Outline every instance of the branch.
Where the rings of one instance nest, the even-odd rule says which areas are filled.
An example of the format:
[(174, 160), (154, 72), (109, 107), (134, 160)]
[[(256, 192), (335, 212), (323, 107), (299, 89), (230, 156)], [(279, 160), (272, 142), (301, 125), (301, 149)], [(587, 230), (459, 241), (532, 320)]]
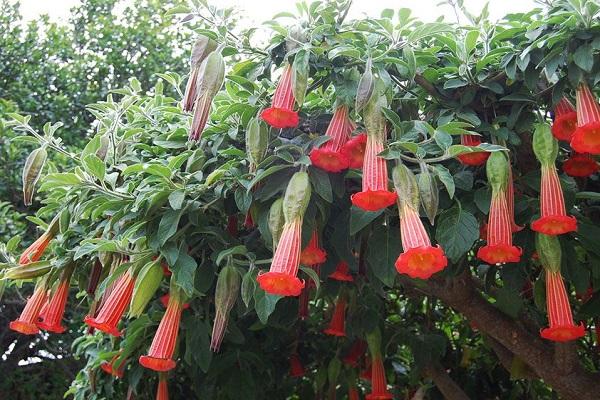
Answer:
[(470, 400), (470, 399), (459, 386), (442, 367), (436, 364), (432, 364), (425, 367), (424, 371), (427, 376), (431, 378), (434, 383), (443, 395), (446, 400)]

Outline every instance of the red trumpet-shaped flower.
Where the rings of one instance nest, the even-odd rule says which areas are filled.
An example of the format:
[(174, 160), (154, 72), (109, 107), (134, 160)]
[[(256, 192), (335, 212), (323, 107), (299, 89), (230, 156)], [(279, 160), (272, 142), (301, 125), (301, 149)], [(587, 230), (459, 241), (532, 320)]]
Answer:
[(366, 211), (376, 211), (387, 207), (395, 203), (397, 197), (395, 193), (388, 190), (388, 177), (386, 160), (377, 155), (383, 151), (383, 143), (374, 135), (368, 135), (363, 168), (362, 187), (362, 191), (351, 196), (351, 200), (354, 205)]
[(514, 188), (512, 168), (510, 162), (508, 164), (508, 178), (506, 194), (507, 196), (507, 204), (511, 225), (511, 229), (513, 233), (517, 232), (523, 229), (523, 227), (516, 224), (514, 217)]
[(121, 354), (119, 353), (112, 358), (110, 362), (103, 362), (100, 366), (103, 371), (118, 378), (122, 378), (124, 374), (125, 364), (126, 366), (127, 359), (122, 359), (124, 360), (119, 361)]
[(355, 386), (357, 385), (352, 385), (354, 386), (349, 386), (348, 391), (348, 400), (360, 400), (359, 392), (357, 387)]
[(342, 361), (346, 364), (353, 367), (357, 367), (361, 358), (365, 353), (367, 349), (367, 342), (358, 338), (352, 345), (348, 352), (344, 357)]
[(568, 175), (574, 177), (587, 177), (597, 173), (599, 169), (598, 164), (589, 154), (574, 153), (570, 158), (563, 163), (563, 171)]
[(159, 376), (159, 382), (157, 390), (156, 399), (157, 400), (169, 400), (169, 394), (168, 387), (167, 374), (165, 373), (160, 373)]
[(366, 396), (366, 400), (382, 400), (393, 399), (392, 394), (388, 392), (387, 388), (387, 384), (383, 362), (381, 356), (377, 356), (372, 359), (371, 366), (371, 393)]
[(147, 355), (139, 357), (140, 364), (146, 368), (161, 372), (170, 370), (174, 368), (177, 363), (172, 359), (174, 353), (178, 334), (181, 315), (184, 305), (183, 295), (176, 289), (172, 287), (167, 308), (156, 332)]
[[(170, 294), (165, 294), (159, 298), (159, 300), (163, 306), (163, 307), (167, 308), (169, 303), (170, 298)], [(184, 303), (182, 306), (184, 311), (190, 307), (189, 303)]]
[[(458, 155), (457, 157), (460, 162), (465, 165), (474, 166), (479, 166), (485, 163), (489, 157), (491, 153), (484, 151), (476, 152), (462, 154)], [(468, 146), (479, 146), (482, 142), (479, 136), (473, 135), (461, 135), (461, 145)]]
[(278, 128), (292, 128), (297, 126), (299, 122), (298, 112), (293, 111), (295, 100), (292, 88), (292, 68), (289, 64), (285, 66), (274, 94), (271, 107), (262, 111), (261, 116), (263, 120), (273, 127)]
[(372, 363), (370, 358), (366, 361), (364, 369), (360, 370), (359, 378), (363, 380), (370, 381), (372, 380)]
[(413, 278), (427, 279), (432, 275), (444, 269), (447, 265), (447, 259), (442, 248), (438, 246), (433, 247), (417, 212), (409, 203), (405, 203), (400, 208), (400, 217), (401, 235), (403, 251), (398, 258), (395, 264), (397, 271), (400, 273), (406, 274)]
[(572, 136), (571, 141), (571, 147), (577, 152), (581, 153), (600, 154), (600, 106), (594, 97), (586, 83), (582, 83), (578, 86), (576, 102), (577, 112), (577, 127)]
[(316, 265), (324, 263), (326, 261), (327, 253), (319, 246), (319, 242), (318, 231), (314, 229), (311, 237), (306, 247), (302, 251), (300, 255), (300, 264), (307, 266), (312, 265)]
[(97, 317), (86, 316), (84, 320), (86, 324), (103, 332), (116, 336), (121, 336), (121, 332), (116, 328), (124, 312), (131, 300), (135, 282), (135, 277), (128, 271), (118, 278), (114, 287), (102, 305)]
[(541, 187), (541, 194), (540, 198), (541, 204), (541, 217), (530, 225), (532, 230), (549, 235), (558, 235), (577, 230), (577, 219), (571, 216), (567, 216), (565, 206), (563, 194), (556, 168), (553, 164), (542, 164)]
[(554, 137), (559, 140), (570, 141), (574, 132), (577, 127), (577, 113), (573, 105), (567, 98), (563, 97), (555, 107), (554, 110), (554, 119), (551, 130)]
[(274, 255), (270, 271), (259, 275), (257, 280), (261, 288), (267, 292), (273, 294), (277, 294), (285, 296), (298, 296), (305, 285), (297, 276), (300, 259), (301, 233), (302, 219), (298, 218), (285, 224), (277, 247)]
[(305, 370), (300, 359), (298, 354), (294, 353), (289, 357), (290, 369), (289, 374), (290, 372), (290, 376), (295, 378), (304, 376), (305, 374)]
[(367, 142), (367, 136), (365, 133), (361, 133), (346, 142), (341, 151), (348, 161), (348, 168), (361, 169), (363, 166)]
[(346, 144), (353, 129), (353, 126), (348, 116), (348, 107), (345, 105), (341, 105), (336, 108), (325, 134), (331, 138), (322, 147), (311, 149), (310, 158), (314, 166), (326, 171), (336, 173), (348, 168), (349, 162), (348, 158), (342, 151), (343, 146)]
[(334, 312), (328, 328), (324, 330), (324, 333), (329, 335), (342, 337), (346, 336), (345, 327), (346, 298), (342, 295), (339, 295), (337, 300), (335, 306)]
[(38, 261), (53, 238), (53, 235), (49, 235), (46, 231), (33, 243), (23, 252), (19, 260), (19, 264), (24, 265), (34, 262)]
[(298, 314), (298, 318), (302, 320), (304, 320), (308, 317), (309, 305), (310, 287), (306, 286), (302, 290), (299, 296)]
[(522, 253), (520, 248), (512, 245), (512, 232), (511, 225), (505, 193), (500, 192), (492, 195), (487, 227), (487, 245), (480, 248), (477, 254), (478, 258), (490, 264), (499, 264), (511, 262), (518, 262)]
[(541, 336), (546, 339), (554, 341), (562, 342), (574, 340), (585, 335), (585, 329), (583, 324), (579, 325), (574, 325), (572, 314), (563, 280), (560, 272), (553, 271), (546, 269), (546, 286), (547, 308), (549, 323), (550, 326), (541, 331)]
[(55, 333), (62, 333), (67, 329), (62, 325), (62, 321), (64, 314), (70, 286), (70, 272), (67, 278), (60, 281), (54, 293), (41, 314), (40, 319), (37, 323), (38, 328)]
[(354, 279), (350, 273), (349, 272), (349, 266), (347, 262), (342, 260), (337, 264), (336, 269), (334, 272), (329, 275), (329, 278), (334, 280), (352, 282)]
[(47, 298), (47, 290), (45, 282), (41, 282), (36, 287), (32, 295), (28, 300), (21, 314), (17, 320), (10, 322), (9, 326), (11, 330), (27, 335), (37, 334), (40, 330), (36, 324), (42, 308)]

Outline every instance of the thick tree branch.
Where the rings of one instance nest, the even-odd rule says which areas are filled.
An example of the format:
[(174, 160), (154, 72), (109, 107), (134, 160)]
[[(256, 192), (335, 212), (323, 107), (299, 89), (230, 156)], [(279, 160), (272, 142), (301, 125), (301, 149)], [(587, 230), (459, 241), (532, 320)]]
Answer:
[(436, 386), (447, 400), (470, 400), (470, 399), (459, 386), (441, 366), (432, 364), (425, 367), (424, 371), (426, 375), (432, 379)]

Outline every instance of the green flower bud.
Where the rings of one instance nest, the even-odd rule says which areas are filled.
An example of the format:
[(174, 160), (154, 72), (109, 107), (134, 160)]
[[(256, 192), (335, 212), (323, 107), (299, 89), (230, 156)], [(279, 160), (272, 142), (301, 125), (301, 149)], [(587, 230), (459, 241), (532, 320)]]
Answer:
[(372, 63), (371, 59), (368, 59), (365, 69), (365, 71), (361, 77), (357, 89), (355, 105), (355, 111), (360, 112), (367, 104), (372, 98), (375, 86), (374, 77), (371, 70), (372, 68)]
[(492, 187), (493, 191), (502, 191), (506, 190), (508, 179), (508, 161), (505, 155), (501, 152), (492, 152), (486, 163), (486, 170), (488, 181)]
[(336, 357), (334, 357), (330, 362), (328, 366), (328, 376), (329, 386), (330, 390), (336, 391), (335, 390), (336, 385), (341, 369), (341, 364), (340, 360)]
[(411, 207), (416, 210), (419, 208), (419, 188), (414, 174), (409, 168), (402, 164), (400, 164), (393, 169), (392, 174), (394, 185), (400, 201), (403, 205), (407, 203)]
[(419, 195), (421, 202), (421, 204), (431, 224), (434, 225), (435, 217), (437, 213), (439, 205), (439, 190), (434, 176), (429, 171), (427, 164), (423, 163), (421, 165), (421, 172), (418, 176), (417, 179), (419, 190)]
[(134, 318), (139, 317), (144, 311), (147, 305), (158, 289), (163, 278), (163, 271), (159, 261), (152, 261), (143, 266), (136, 280), (132, 298), (130, 305), (129, 315)]
[(250, 164), (250, 170), (255, 171), (257, 166), (263, 160), (267, 150), (269, 142), (269, 130), (266, 124), (258, 118), (254, 118), (249, 122), (246, 134), (246, 148)]
[(272, 204), (269, 212), (268, 223), (269, 230), (272, 236), (273, 242), (273, 253), (276, 248), (282, 233), (285, 220), (283, 209), (283, 198), (279, 198)]
[(311, 195), (311, 186), (307, 172), (296, 172), (289, 181), (283, 200), (283, 211), (286, 224), (298, 218), (303, 218), (305, 212), (309, 203)]
[(19, 265), (19, 266), (7, 269), (4, 273), (4, 278), (14, 280), (31, 279), (46, 275), (51, 269), (51, 260), (44, 260), (30, 263), (25, 265)]
[(44, 145), (43, 146), (31, 152), (26, 161), (23, 169), (22, 178), (23, 187), (24, 203), (27, 206), (31, 205), (33, 196), (35, 191), (35, 187), (40, 177), (47, 158), (47, 152)]
[(303, 104), (308, 85), (310, 52), (301, 49), (296, 55), (292, 67), (292, 75), (291, 79), (292, 85), (292, 90), (296, 101), (299, 106)]
[(224, 81), (225, 67), (225, 63), (220, 51), (216, 50), (209, 54), (202, 64), (201, 72), (198, 77), (198, 96), (206, 96), (212, 99), (219, 91)]
[(190, 63), (192, 68), (199, 67), (204, 59), (217, 48), (217, 43), (212, 39), (206, 36), (200, 36), (196, 41), (192, 49), (190, 59)]
[(367, 333), (366, 337), (370, 353), (373, 358), (381, 357), (381, 343), (382, 339), (381, 334), (379, 328), (375, 328), (372, 332)]
[(384, 136), (386, 121), (385, 117), (382, 111), (387, 105), (387, 100), (385, 96), (381, 95), (374, 95), (368, 103), (367, 103), (363, 112), (363, 117), (366, 129), (368, 135), (377, 137), (379, 140), (384, 141)]
[(553, 164), (556, 160), (558, 153), (558, 142), (551, 133), (551, 129), (549, 125), (545, 123), (539, 123), (541, 124), (536, 124), (533, 136), (533, 149), (536, 156), (542, 165)]
[(536, 249), (543, 267), (553, 272), (559, 272), (561, 268), (561, 258), (562, 256), (560, 244), (557, 236), (552, 236), (538, 233), (536, 236)]
[(240, 288), (240, 275), (235, 267), (231, 265), (226, 265), (220, 272), (217, 281), (215, 293), (215, 302), (216, 312), (223, 315), (227, 315), (237, 300), (238, 292)]

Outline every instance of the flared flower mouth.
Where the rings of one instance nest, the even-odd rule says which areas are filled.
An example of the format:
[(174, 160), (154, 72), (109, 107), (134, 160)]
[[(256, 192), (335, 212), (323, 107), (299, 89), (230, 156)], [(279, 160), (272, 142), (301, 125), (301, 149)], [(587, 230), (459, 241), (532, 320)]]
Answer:
[(326, 329), (322, 332), (328, 335), (340, 337), (345, 337), (346, 335), (345, 331), (339, 329), (333, 328), (330, 328)]
[(598, 163), (592, 158), (586, 154), (575, 154), (563, 163), (563, 171), (568, 175), (574, 177), (588, 177), (599, 171)]
[(578, 230), (577, 229), (577, 221), (575, 217), (563, 215), (550, 215), (538, 219), (531, 224), (531, 230), (548, 235), (558, 235)]
[(570, 141), (574, 132), (577, 127), (577, 113), (574, 111), (556, 116), (551, 129), (553, 135), (556, 139), (566, 141)]
[(368, 394), (367, 393), (366, 400), (393, 400), (393, 397), (391, 393), (387, 392), (386, 393)]
[(336, 267), (336, 270), (332, 273), (329, 276), (330, 279), (341, 281), (351, 282), (355, 279), (353, 277), (349, 272), (349, 268), (348, 264), (344, 261), (340, 261)]
[(341, 151), (341, 152), (346, 158), (348, 162), (348, 168), (358, 169), (362, 168), (366, 149), (367, 139), (367, 135), (363, 133), (354, 137), (345, 143)]
[(477, 257), (489, 264), (496, 265), (506, 263), (519, 262), (523, 251), (519, 247), (505, 244), (497, 244), (495, 245), (487, 245), (478, 249)]
[(167, 359), (157, 358), (146, 355), (139, 357), (139, 362), (143, 367), (159, 372), (165, 372), (175, 368), (176, 364), (175, 360)]
[(17, 320), (10, 322), (9, 326), (11, 330), (18, 332), (25, 335), (34, 335), (38, 333), (39, 333), (39, 329), (37, 325), (33, 323)]
[(297, 126), (299, 122), (299, 118), (298, 113), (292, 110), (281, 108), (275, 107), (271, 107), (262, 111), (261, 118), (271, 126), (275, 128), (285, 129), (286, 128), (293, 128)]
[(122, 378), (124, 374), (125, 361), (122, 361), (120, 366), (118, 368), (114, 368), (114, 364), (116, 360), (117, 360), (119, 356), (115, 356), (111, 361), (112, 362), (103, 362), (100, 366), (101, 369), (108, 374), (109, 374), (118, 378)]
[(327, 255), (325, 251), (321, 249), (317, 248), (308, 247), (302, 251), (300, 257), (300, 264), (308, 266), (309, 265), (315, 265), (325, 263)]
[(66, 327), (62, 326), (60, 323), (56, 324), (51, 324), (44, 321), (41, 321), (36, 324), (38, 328), (46, 331), (58, 334), (64, 333), (66, 331)]
[(313, 165), (325, 171), (333, 173), (337, 173), (342, 171), (348, 168), (348, 160), (346, 156), (340, 152), (337, 152), (330, 149), (322, 148), (316, 148), (311, 150), (310, 154), (310, 158)]
[(600, 121), (594, 121), (577, 128), (574, 132), (571, 139), (571, 147), (577, 152), (581, 153), (600, 154)]
[(304, 281), (294, 276), (292, 276), (282, 272), (268, 272), (257, 275), (257, 279), (259, 285), (264, 291), (270, 294), (286, 296), (299, 296), (305, 285)]
[(540, 333), (542, 338), (558, 342), (565, 342), (574, 340), (584, 336), (585, 334), (585, 328), (583, 324), (577, 325), (571, 325), (555, 326), (543, 329), (542, 329)]
[(400, 255), (395, 264), (396, 268), (399, 273), (405, 274), (413, 278), (427, 279), (436, 273), (444, 269), (447, 265), (447, 259), (442, 248), (438, 246), (431, 246), (427, 247), (418, 247), (410, 249)]
[(478, 166), (482, 165), (486, 162), (490, 155), (490, 153), (485, 151), (481, 151), (479, 152), (475, 152), (457, 155), (458, 160), (464, 165), (473, 166)]
[(116, 337), (120, 337), (123, 333), (115, 327), (108, 323), (103, 323), (99, 322), (94, 318), (89, 316), (85, 316), (84, 322), (89, 326)]
[(368, 190), (351, 195), (351, 202), (356, 206), (366, 211), (376, 211), (387, 208), (395, 203), (397, 198), (397, 193), (385, 190)]

